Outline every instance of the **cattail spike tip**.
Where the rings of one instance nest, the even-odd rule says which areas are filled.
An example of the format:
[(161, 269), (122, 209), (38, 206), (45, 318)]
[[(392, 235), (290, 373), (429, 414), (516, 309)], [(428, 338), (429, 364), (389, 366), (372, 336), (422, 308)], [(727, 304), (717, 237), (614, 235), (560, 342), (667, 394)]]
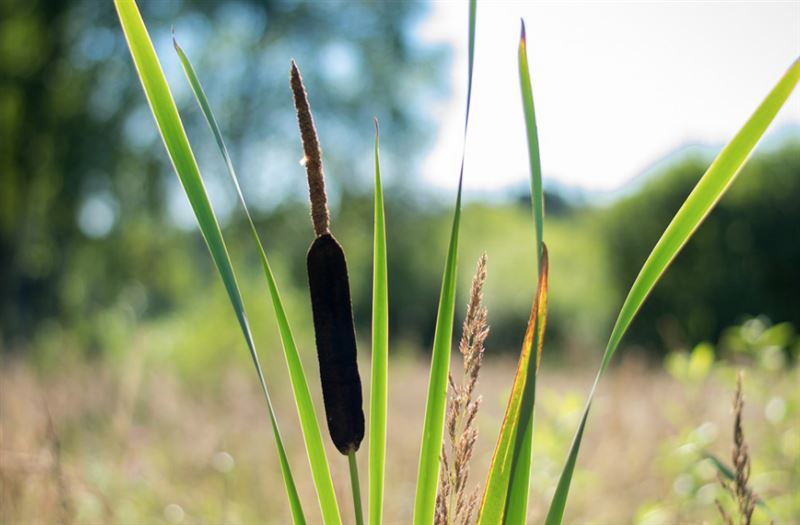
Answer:
[(322, 154), (306, 91), (297, 64), (292, 59), (290, 82), (294, 100), (304, 153), (304, 157), (301, 163), (305, 166), (308, 180), (312, 222), (317, 237), (330, 232), (329, 225), (330, 221), (326, 195), (322, 161)]

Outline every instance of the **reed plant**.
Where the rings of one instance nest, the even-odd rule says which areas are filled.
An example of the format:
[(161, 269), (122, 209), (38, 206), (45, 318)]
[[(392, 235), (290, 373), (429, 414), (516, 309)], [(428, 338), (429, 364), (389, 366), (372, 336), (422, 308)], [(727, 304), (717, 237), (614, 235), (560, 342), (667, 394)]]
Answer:
[[(453, 424), (478, 409), (472, 396), (481, 358), (468, 348), (467, 388), (452, 386), (448, 404), (448, 390), (456, 289), (464, 158), (463, 154), (437, 312), (413, 512), (414, 525), (430, 525), (437, 517), (438, 501), (452, 494), (468, 508), (474, 500), (478, 524), (487, 525), (526, 523), (537, 381), (547, 320), (548, 260), (544, 236), (544, 206), (538, 135), (523, 23), (518, 48), (519, 77), (529, 155), (534, 234), (531, 247), (537, 255), (538, 267), (520, 275), (538, 282), (508, 402), (481, 497), (473, 498), (461, 492), (462, 480), (448, 475), (456, 465), (465, 481), (468, 445), (475, 436), (472, 428)], [(348, 455), (354, 498), (354, 518), (345, 522), (361, 522), (361, 508), (355, 453), (364, 434), (360, 378), (355, 362), (355, 348), (344, 252), (330, 234), (318, 138), (309, 134), (313, 124), (298, 69), (292, 64), (292, 81), (303, 140), (316, 238), (309, 254), (309, 280), (325, 406), (331, 438), (341, 452)], [(546, 525), (557, 525), (562, 522), (572, 479), (595, 392), (634, 317), (664, 272), (731, 184), (800, 79), (800, 61), (795, 61), (741, 128), (718, 155), (666, 227), (634, 281), (616, 319), (546, 516)], [(266, 377), (263, 373), (231, 260), (191, 147), (144, 23), (134, 0), (114, 0), (116, 9), (140, 80), (168, 154), (188, 198), (231, 303), (262, 389), (294, 523), (306, 523), (309, 507), (299, 499), (293, 467), (288, 460)], [(185, 52), (174, 44), (190, 85), (226, 163), (260, 257), (268, 293), (274, 309), (322, 522), (334, 525), (343, 522), (309, 386), (277, 282), (249, 211), (221, 132), (199, 80)], [(388, 306), (385, 222), (376, 126), (375, 152), (372, 339), (368, 442), (369, 451), (368, 522), (374, 525), (381, 524), (385, 484), (388, 364)], [(468, 131), (476, 34), (476, 1), (469, 1), (467, 84), (464, 142)], [(484, 328), (477, 320), (467, 338), (475, 345)], [(446, 426), (452, 455), (442, 453)], [(453, 518), (460, 515), (457, 502), (447, 508)], [(480, 306), (471, 311), (480, 318)]]

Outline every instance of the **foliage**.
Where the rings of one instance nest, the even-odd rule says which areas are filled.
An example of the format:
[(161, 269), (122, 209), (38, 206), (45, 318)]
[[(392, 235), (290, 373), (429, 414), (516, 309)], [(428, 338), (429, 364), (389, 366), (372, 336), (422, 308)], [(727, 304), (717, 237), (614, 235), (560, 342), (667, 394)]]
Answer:
[[(0, 482), (0, 500), (14, 503), (0, 507), (0, 519), (7, 523), (62, 522), (56, 476), (48, 467), (52, 442), (46, 430), (42, 397), (48, 400), (67, 478), (67, 493), (76, 523), (168, 523), (165, 508), (178, 505), (185, 514), (184, 523), (204, 520), (237, 525), (256, 523), (284, 525), (292, 518), (283, 493), (278, 459), (268, 448), (272, 439), (268, 425), (252, 423), (263, 414), (259, 389), (236, 331), (227, 343), (216, 334), (231, 330), (229, 307), (221, 289), (206, 300), (216, 305), (216, 323), (208, 305), (162, 320), (139, 325), (119, 362), (108, 360), (91, 363), (78, 359), (72, 347), (62, 348), (58, 374), (39, 374), (28, 363), (6, 357), (0, 361), (0, 424), (4, 430)], [(800, 504), (796, 488), (800, 482), (799, 367), (772, 370), (731, 357), (714, 342), (715, 354), (721, 355), (703, 381), (676, 380), (657, 367), (643, 366), (631, 356), (610, 372), (587, 433), (592, 445), (583, 450), (565, 523), (628, 523), (639, 525), (715, 522), (714, 498), (722, 497), (713, 466), (700, 458), (704, 450), (726, 460), (730, 455), (730, 401), (737, 371), (744, 366), (746, 406), (744, 425), (751, 448), (754, 486), (783, 524), (796, 525)], [(562, 368), (544, 362), (538, 388), (529, 520), (540, 524), (582, 408), (588, 371), (580, 367)], [(418, 436), (424, 399), (428, 359), (396, 356), (390, 357), (389, 412), (384, 523), (407, 523), (411, 521), (410, 496), (416, 474)], [(492, 353), (491, 336), (478, 387), (484, 399), (476, 424), (480, 430), (470, 479), (483, 483), (515, 364)], [(297, 471), (301, 499), (310, 503), (315, 498), (298, 424), (286, 424), (283, 429), (290, 461)], [(271, 383), (278, 414), (292, 415), (294, 403), (279, 351), (266, 353), (263, 366), (276, 372)], [(348, 492), (346, 464), (333, 465), (335, 486), (343, 498)], [(271, 312), (265, 300), (250, 314), (268, 320)], [(187, 357), (194, 356), (213, 363), (187, 369)], [(280, 343), (256, 334), (262, 348)], [(261, 292), (260, 278), (251, 284)], [(199, 332), (191, 343), (186, 338), (193, 332)]]
[[(99, 327), (110, 309), (124, 310), (128, 324), (178, 311), (195, 301), (191, 288), (210, 270), (197, 236), (184, 234), (195, 226), (162, 150), (135, 78), (111, 2), (44, 0), (0, 0), (0, 117), (2, 190), (0, 194), (0, 334), (4, 349), (24, 349), (41, 328), (55, 327), (79, 339), (88, 353), (108, 352), (110, 345)], [(337, 147), (326, 150), (329, 167), (338, 174), (332, 192), (345, 201), (352, 192), (362, 193), (370, 187), (371, 167), (360, 154), (371, 146), (371, 136), (361, 131), (377, 114), (393, 140), (385, 153), (401, 173), (413, 172), (433, 129), (426, 111), (417, 111), (441, 95), (444, 80), (439, 66), (446, 58), (441, 46), (421, 46), (407, 36), (424, 5), (398, 2), (373, 5), (352, 2), (341, 8), (328, 4), (246, 0), (216, 4), (189, 0), (172, 2), (144, 1), (141, 6), (171, 82), (181, 78), (179, 60), (170, 52), (169, 29), (172, 24), (201, 59), (196, 66), (215, 70), (206, 85), (210, 98), (221, 101), (217, 114), (233, 145), (231, 154), (240, 164), (244, 191), (256, 195), (253, 217), (260, 226), (267, 215), (282, 216), (287, 203), (295, 207), (303, 195), (302, 177), (289, 177), (301, 156), (291, 126), (293, 111), (285, 86), (285, 67), (292, 56), (308, 65), (307, 84), (326, 93), (317, 106), (322, 138), (335, 137)], [(212, 166), (210, 184), (220, 188), (225, 178), (200, 115), (191, 111), (186, 131), (201, 144), (199, 162)], [(229, 217), (235, 194), (224, 191), (213, 193), (222, 225), (245, 232), (245, 222)], [(175, 91), (179, 109), (194, 107), (188, 86)]]
[[(211, 317), (215, 306), (192, 285), (205, 279), (211, 268), (185, 210), (164, 155), (153, 145), (156, 138), (126, 56), (110, 3), (41, 1), (21, 10), (17, 1), (2, 0), (3, 34), (19, 36), (5, 41), (0, 69), (0, 125), (4, 139), (0, 165), (3, 176), (0, 211), (0, 324), (4, 350), (43, 348), (42, 340), (73, 339), (82, 353), (118, 356), (138, 324), (207, 306)], [(363, 153), (373, 146), (365, 124), (378, 114), (387, 140), (383, 162), (391, 162), (386, 197), (389, 286), (393, 307), (389, 313), (392, 348), (417, 351), (432, 346), (439, 278), (429, 268), (429, 255), (447, 241), (450, 203), (408, 188), (395, 173), (414, 173), (413, 163), (430, 137), (420, 101), (441, 91), (441, 51), (414, 47), (402, 36), (409, 23), (390, 24), (388, 16), (411, 21), (419, 12), (409, 4), (386, 4), (384, 17), (353, 3), (346, 11), (310, 12), (303, 3), (284, 11), (271, 2), (242, 2), (209, 10), (208, 4), (143, 2), (142, 9), (166, 64), (191, 139), (197, 140), (227, 240), (244, 282), (261, 272), (244, 217), (230, 214), (236, 193), (224, 190), (224, 171), (187, 87), (181, 88), (180, 64), (169, 49), (168, 30), (172, 23), (199, 60), (198, 69), (215, 71), (204, 80), (232, 149), (258, 230), (270, 233), (271, 260), (281, 278), (283, 300), (303, 305), (304, 268), (293, 263), (305, 256), (306, 207), (297, 146), (284, 74), (289, 56), (307, 61), (306, 82), (325, 93), (317, 102), (321, 139), (338, 141), (325, 149), (334, 188), (332, 207), (340, 240), (348, 246), (357, 333), (369, 334), (371, 310), (370, 234), (362, 225), (372, 221), (371, 164)], [(795, 138), (761, 150), (745, 168), (740, 181), (677, 260), (632, 327), (630, 343), (662, 353), (667, 348), (716, 339), (723, 327), (741, 321), (740, 315), (765, 313), (776, 322), (800, 318), (792, 269), (799, 265), (797, 208), (790, 199), (799, 192), (798, 144)], [(708, 156), (681, 155), (658, 170), (628, 196), (606, 208), (545, 193), (553, 294), (549, 310), (548, 359), (580, 358), (601, 344), (619, 302), (663, 224), (704, 169)], [(483, 250), (491, 252), (493, 268), (487, 299), (494, 320), (493, 351), (517, 351), (536, 283), (513, 279), (515, 265), (535, 265), (527, 244), (530, 237), (529, 189), (519, 203), (465, 202), (464, 226), (471, 234), (461, 239), (462, 257), (474, 261)], [(367, 54), (357, 69), (369, 97), (353, 100), (326, 70), (310, 67), (321, 59), (306, 36), (313, 33), (335, 50), (341, 34), (357, 20), (368, 20), (356, 51)], [(108, 233), (83, 231), (80, 217), (93, 212), (111, 219)], [(214, 340), (234, 340), (228, 325), (221, 325)], [(469, 286), (469, 269), (459, 271), (461, 288)], [(682, 283), (690, 283), (696, 301), (689, 299)], [(272, 338), (271, 326), (255, 327)], [(396, 73), (404, 85), (390, 81)], [(245, 74), (250, 82), (234, 81)]]
[[(792, 517), (800, 515), (800, 500), (793, 492), (782, 487), (782, 483), (796, 483), (800, 476), (800, 451), (796, 421), (800, 415), (800, 392), (790, 386), (798, 380), (798, 366), (776, 368), (768, 357), (770, 348), (776, 348), (781, 352), (796, 344), (796, 338), (771, 335), (768, 321), (762, 316), (725, 329), (717, 344), (703, 343), (692, 351), (690, 361), (696, 361), (696, 352), (718, 358), (707, 363), (704, 356), (702, 368), (689, 366), (689, 375), (674, 363), (683, 361), (683, 354), (676, 350), (666, 356), (666, 368), (691, 396), (693, 404), (666, 402), (665, 409), (677, 431), (660, 444), (660, 458), (655, 464), (658, 474), (671, 478), (672, 489), (668, 497), (642, 503), (639, 512), (641, 524), (647, 522), (646, 516), (657, 512), (669, 522), (685, 521), (694, 513), (705, 511), (709, 520), (712, 516), (711, 510), (715, 498), (724, 502), (727, 509), (731, 508), (717, 480), (718, 467), (715, 458), (730, 466), (730, 413), (724, 426), (705, 415), (698, 419), (693, 407), (699, 406), (713, 384), (722, 384), (731, 393), (738, 370), (745, 366), (744, 389), (746, 404), (755, 406), (744, 412), (743, 425), (749, 440), (754, 435), (763, 440), (759, 446), (751, 446), (752, 468), (752, 483), (763, 501), (756, 507), (753, 522), (793, 523)], [(786, 322), (773, 327), (772, 334), (793, 334), (793, 327)], [(754, 342), (744, 351), (739, 336), (743, 333)]]
[[(666, 270), (731, 185), (761, 137), (800, 79), (800, 61), (794, 63), (739, 131), (705, 171), (669, 222), (636, 276), (618, 314), (561, 472), (544, 522), (550, 525), (560, 525), (565, 515), (567, 499), (576, 470), (577, 462), (595, 392), (631, 323)], [(548, 256), (543, 241), (543, 198), (537, 135), (523, 29), (520, 45), (520, 71), (530, 154), (536, 254), (538, 259), (539, 279), (514, 383), (489, 472), (486, 490), (479, 511), (479, 522), (525, 523), (527, 516), (535, 395), (547, 310)], [(223, 235), (154, 48), (134, 1), (115, 0), (120, 22), (157, 127), (223, 283), (256, 370), (264, 396), (293, 521), (305, 524), (305, 515), (258, 354), (241, 293)], [(428, 524), (433, 520), (436, 479), (439, 473), (445, 397), (454, 317), (462, 197), (460, 177), (435, 325), (413, 517), (415, 523)], [(287, 363), (315, 491), (325, 523), (341, 523), (340, 513), (304, 370), (277, 287), (254, 223), (247, 212), (250, 229), (260, 254)], [(788, 347), (794, 334), (791, 326), (781, 324), (769, 330), (762, 326), (728, 333), (731, 345), (741, 350), (766, 345), (774, 355), (791, 356), (781, 345)], [(673, 373), (698, 383), (711, 372), (714, 351), (707, 345), (699, 345), (688, 358), (673, 357), (670, 366)], [(194, 91), (207, 118), (244, 205), (244, 199), (217, 124), (187, 58), (176, 46)], [(475, 0), (470, 3), (468, 87), (465, 127), (469, 117), (475, 25)], [(355, 454), (349, 456), (357, 514), (361, 513)], [(385, 280), (376, 310), (381, 326), (386, 324)], [(386, 249), (376, 234), (375, 271)], [(58, 439), (54, 442), (55, 476), (61, 480)], [(381, 186), (376, 186), (375, 210), (383, 209)], [(378, 387), (385, 391), (385, 377), (378, 362)], [(376, 230), (383, 230), (383, 214), (375, 212)], [(378, 423), (385, 418), (385, 404), (377, 406)], [(378, 458), (378, 473), (383, 476), (383, 458)], [(741, 414), (741, 402), (737, 411), (737, 433)], [(383, 489), (371, 483), (370, 488), (380, 491), (379, 500)]]
[[(630, 341), (662, 354), (665, 348), (718, 338), (724, 327), (740, 322), (743, 314), (764, 314), (775, 320), (800, 319), (800, 284), (797, 279), (797, 270), (800, 266), (800, 243), (793, 241), (800, 238), (800, 209), (797, 205), (797, 197), (800, 193), (800, 141), (787, 139), (782, 145), (755, 157), (743, 171), (741, 182), (735, 185), (676, 261), (639, 315), (639, 321), (631, 328)], [(690, 156), (664, 168), (633, 195), (612, 206), (603, 219), (603, 236), (608, 248), (610, 274), (617, 289), (630, 281), (651, 245), (659, 236), (663, 224), (677, 208), (707, 164), (705, 157)]]

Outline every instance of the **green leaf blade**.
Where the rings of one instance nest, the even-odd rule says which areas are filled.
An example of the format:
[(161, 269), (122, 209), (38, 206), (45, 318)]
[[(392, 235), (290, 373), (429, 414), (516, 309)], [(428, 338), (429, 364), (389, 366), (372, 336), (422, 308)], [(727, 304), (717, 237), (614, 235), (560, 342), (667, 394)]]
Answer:
[[(528, 477), (530, 462), (530, 449), (526, 449), (526, 434), (532, 435), (533, 404), (535, 393), (535, 377), (542, 346), (547, 314), (548, 258), (546, 248), (543, 244), (542, 264), (535, 298), (532, 307), (511, 391), (486, 482), (477, 521), (478, 525), (491, 525), (518, 520), (526, 514), (527, 504), (527, 480), (523, 481), (521, 477)], [(531, 409), (524, 418), (522, 412), (528, 408)], [(513, 480), (518, 482), (512, 487)], [(528, 460), (524, 460), (526, 451)], [(508, 513), (510, 503), (512, 508)]]
[[(461, 211), (462, 189), (464, 166), (464, 154), (462, 150), (462, 156), (456, 202), (438, 307), (426, 404), (415, 497), (413, 521), (414, 525), (427, 525), (433, 523), (440, 464), (440, 457), (444, 427), (445, 409), (455, 305), (458, 247)], [(464, 134), (464, 149), (465, 149), (471, 97), (474, 54), (476, 7), (476, 0), (470, 0), (469, 9), (468, 78)]]
[(682, 205), (647, 259), (629, 292), (613, 330), (603, 364), (605, 368), (636, 313), (665, 270), (735, 179), (770, 124), (791, 93), (800, 78), (800, 59), (793, 64), (741, 129), (719, 154)]
[[(530, 360), (531, 348), (524, 345), (520, 355), (518, 368), (504, 421), (496, 447), (479, 515), (479, 523), (493, 523), (522, 524), (526, 523), (533, 431), (536, 381), (546, 321), (546, 296), (541, 298), (537, 290), (528, 330), (532, 329), (537, 351), (536, 359)], [(542, 283), (542, 273), (547, 273), (547, 257), (543, 239), (544, 219), (544, 201), (538, 135), (527, 56), (524, 20), (521, 26), (518, 53), (518, 64), (520, 87), (528, 148), (532, 211), (534, 222), (539, 290), (546, 287), (546, 274)]]
[(440, 462), (441, 445), (443, 434), (446, 396), (454, 316), (459, 225), (460, 227), (461, 188), (459, 184), (455, 211), (440, 297), (434, 339), (421, 449), (415, 501), (414, 525), (433, 523)]
[(273, 273), (253, 220), (248, 208), (223, 137), (200, 81), (190, 61), (174, 38), (173, 43), (198, 104), (213, 134), (230, 176), (235, 186), (242, 206), (249, 223), (251, 233), (258, 250), (277, 324), (286, 361), (310, 466), (324, 522), (332, 524), (341, 523), (338, 505), (333, 485), (322, 436), (304, 370)]
[(800, 79), (800, 58), (791, 66), (739, 131), (714, 160), (671, 221), (648, 257), (633, 284), (622, 306), (608, 342), (599, 370), (592, 388), (577, 432), (572, 444), (545, 522), (546, 525), (561, 525), (570, 485), (587, 418), (598, 383), (636, 314), (664, 272), (735, 179), (777, 113), (784, 104)]
[(388, 287), (384, 208), (379, 158), (378, 127), (376, 118), (375, 151), (374, 230), (373, 265), (372, 346), (371, 369), (370, 424), (369, 451), (369, 524), (380, 525), (382, 521), (384, 490), (388, 397)]
[(209, 200), (194, 156), (157, 56), (135, 1), (115, 0), (115, 7), (141, 83), (169, 157), (187, 195), (213, 260), (222, 279), (253, 360), (267, 404), (269, 417), (278, 452), (282, 473), (294, 523), (305, 524), (302, 507), (292, 475), (265, 379), (262, 372), (241, 296), (224, 240)]
[(536, 236), (536, 251), (538, 264), (541, 268), (541, 259), (544, 223), (544, 201), (540, 155), (538, 133), (532, 89), (527, 54), (527, 47), (524, 21), (521, 21), (521, 30), (518, 54), (518, 66), (525, 124), (529, 156), (529, 163), (532, 207)]
[[(546, 317), (546, 301), (543, 305), (543, 317), (538, 328), (537, 337), (539, 353), (533, 370), (529, 372), (521, 406), (519, 427), (521, 431), (516, 433), (514, 437), (515, 442), (511, 468), (511, 476), (506, 505), (505, 524), (523, 525), (526, 523), (531, 461), (535, 403), (536, 381), (543, 340)], [(527, 140), (528, 144), (532, 210), (536, 235), (536, 247), (538, 270), (541, 275), (545, 250), (543, 237), (544, 225), (544, 198), (538, 134), (532, 88), (527, 55), (527, 46), (524, 20), (521, 20), (521, 27), (518, 54), (518, 66)]]

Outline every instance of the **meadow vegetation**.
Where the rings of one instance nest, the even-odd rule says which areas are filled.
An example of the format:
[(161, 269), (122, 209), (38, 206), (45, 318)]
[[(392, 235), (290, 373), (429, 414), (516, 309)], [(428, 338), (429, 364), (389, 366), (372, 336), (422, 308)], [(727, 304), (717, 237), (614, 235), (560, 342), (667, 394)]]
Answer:
[[(153, 330), (141, 330), (122, 359), (90, 364), (67, 354), (57, 373), (43, 374), (26, 363), (4, 360), (2, 364), (2, 460), (0, 464), (2, 523), (223, 523), (285, 523), (289, 516), (284, 494), (274, 489), (281, 481), (268, 427), (263, 424), (263, 407), (249, 366), (228, 365), (187, 381), (177, 370), (179, 365)], [(718, 484), (716, 470), (701, 454), (708, 451), (730, 464), (733, 419), (730, 407), (737, 371), (744, 366), (744, 425), (752, 459), (751, 483), (781, 520), (775, 523), (797, 524), (800, 506), (796, 488), (800, 482), (800, 397), (796, 388), (800, 371), (759, 357), (775, 343), (774, 335), (763, 339), (763, 319), (733, 330), (748, 332), (749, 349), (723, 342), (668, 356), (666, 371), (630, 355), (611, 371), (597, 399), (565, 523), (631, 523), (642, 525), (719, 522), (713, 500), (720, 499), (729, 511), (735, 507)], [(591, 369), (545, 363), (540, 385), (531, 487), (530, 517), (533, 524), (542, 520), (591, 380)], [(387, 474), (392, 483), (386, 495), (385, 523), (408, 523), (410, 516), (428, 361), (414, 356), (396, 356), (391, 361)], [(478, 437), (472, 463), (471, 480), (482, 483), (489, 463), (515, 363), (509, 357), (495, 354), (490, 335), (477, 389), (483, 400), (477, 419)], [(287, 421), (283, 428), (291, 462), (301, 465), (306, 461), (288, 385), (279, 357), (272, 353), (263, 365), (274, 381), (276, 412)], [(333, 469), (334, 484), (343, 502), (350, 496), (346, 468)], [(314, 500), (310, 477), (303, 475), (297, 480), (303, 500)], [(241, 348), (222, 345), (215, 352), (238, 358)], [(768, 517), (757, 507), (754, 523), (765, 523)], [(796, 336), (782, 344), (798, 345)], [(329, 442), (328, 455), (338, 454)]]
[[(748, 506), (750, 485), (759, 498), (752, 521), (796, 524), (800, 511), (800, 422), (798, 308), (800, 145), (793, 130), (783, 131), (756, 155), (647, 300), (592, 404), (594, 371), (604, 372), (640, 302), (737, 170), (800, 75), (797, 63), (707, 173), (712, 155), (681, 151), (604, 203), (557, 191), (542, 193), (532, 103), (523, 90), (531, 151), (532, 190), (496, 202), (458, 197), (456, 205), (390, 176), (381, 190), (377, 141), (358, 154), (353, 146), (327, 164), (335, 173), (374, 154), (376, 189), (347, 177), (332, 184), (331, 217), (347, 255), (353, 312), (365, 401), (372, 399), (370, 382), (388, 365), (388, 407), (365, 406), (368, 444), (382, 427), (371, 415), (387, 418), (386, 475), (365, 452), (355, 457), (350, 440), (340, 447), (369, 479), (369, 504), (373, 503), (373, 472), (386, 483), (382, 506), (384, 523), (425, 522), (433, 509), (438, 459), (446, 459), (437, 517), (451, 494), (478, 514), (492, 511), (456, 481), (466, 472), (490, 494), (496, 481), (500, 497), (490, 500), (523, 521), (559, 523), (564, 479), (573, 483), (564, 523), (633, 523), (645, 525), (724, 520)], [(3, 160), (5, 212), (0, 218), (2, 317), (0, 325), (0, 523), (284, 523), (304, 512), (311, 523), (350, 520), (350, 481), (345, 463), (319, 431), (323, 401), (314, 346), (321, 319), (310, 309), (305, 261), (310, 236), (307, 205), (289, 191), (277, 201), (243, 215), (228, 203), (219, 227), (166, 84), (133, 4), (116, 3), (159, 128), (212, 254), (212, 263), (198, 233), (167, 212), (173, 190), (158, 191), (164, 164), (133, 144), (120, 144), (113, 177), (92, 175), (93, 158), (70, 137), (33, 171), (35, 156), (25, 147)], [(3, 128), (46, 144), (72, 123), (95, 131), (125, 128), (130, 117), (122, 106), (105, 125), (73, 99), (75, 120), (56, 111), (40, 132), (21, 125), (51, 93), (40, 89), (57, 57), (75, 52), (69, 10), (50, 4), (30, 16), (55, 25), (55, 43), (28, 70), (16, 63), (2, 63), (20, 85), (0, 92)], [(371, 53), (362, 68), (388, 88), (380, 97), (392, 133), (408, 137), (424, 123), (398, 98), (409, 88), (390, 84), (401, 73), (381, 70)], [(203, 113), (190, 113), (192, 144), (207, 118), (244, 204), (232, 162), (192, 67), (174, 44)], [(458, 352), (448, 368), (451, 332), (464, 321), (465, 388), (452, 384), (445, 418), (447, 372), (461, 367)], [(436, 60), (398, 40), (388, 52), (409, 69)], [(741, 469), (751, 469), (749, 482), (719, 483), (735, 440)], [(576, 428), (585, 441), (574, 474), (564, 466)], [(337, 101), (354, 119), (375, 106), (354, 108), (366, 94), (350, 99), (340, 88)], [(538, 401), (530, 478), (524, 453), (533, 419), (533, 398)], [(115, 60), (99, 58), (82, 72), (89, 83)], [(729, 404), (742, 368), (746, 403)], [(348, 27), (347, 16), (373, 17), (356, 7), (332, 25), (340, 31)], [(476, 259), (489, 255), (489, 276), (481, 268), (469, 294)], [(446, 426), (444, 454), (435, 438), (438, 420)], [(530, 506), (511, 495), (530, 484)], [(520, 46), (520, 75), (526, 74), (524, 26)], [(542, 201), (547, 209), (546, 248), (542, 247)], [(305, 10), (282, 12), (285, 28)], [(415, 8), (394, 6), (397, 16), (413, 18)], [(389, 150), (389, 172), (405, 166)], [(528, 329), (516, 377), (513, 372), (527, 323)], [(250, 7), (242, 12), (273, 13), (274, 6)], [(25, 29), (25, 18), (15, 17), (6, 25)], [(460, 409), (469, 414), (464, 429), (458, 428)], [(264, 395), (273, 431), (264, 422)], [(496, 459), (502, 444), (514, 452)], [(484, 343), (486, 312), (492, 329)], [(255, 362), (262, 390), (249, 369)], [(470, 26), (470, 79), (474, 29)], [(251, 353), (242, 352), (242, 333)]]

